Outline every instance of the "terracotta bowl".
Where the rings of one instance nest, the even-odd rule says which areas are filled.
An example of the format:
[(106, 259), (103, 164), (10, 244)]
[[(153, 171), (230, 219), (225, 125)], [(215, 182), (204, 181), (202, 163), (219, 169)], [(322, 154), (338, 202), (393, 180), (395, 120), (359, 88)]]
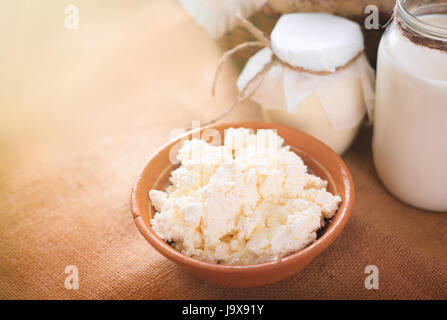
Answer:
[[(295, 129), (270, 123), (256, 122), (244, 122), (240, 123), (220, 124), (199, 129), (189, 133), (166, 145), (153, 154), (137, 178), (131, 196), (131, 203), (134, 220), (139, 230), (149, 243), (164, 256), (176, 263), (188, 272), (201, 279), (224, 286), (235, 287), (249, 287), (265, 285), (279, 281), (294, 274), (302, 269), (331, 244), (339, 235), (347, 222), (353, 206), (355, 193), (352, 177), (345, 164), (339, 156), (327, 146), (318, 140)], [(235, 266), (216, 264), (201, 261), (187, 256), (173, 248), (156, 235), (150, 224), (150, 220), (156, 212), (150, 203), (148, 192), (152, 189), (164, 189), (168, 184), (170, 172), (177, 167), (169, 161), (169, 154), (172, 147), (178, 144), (180, 139), (198, 135), (208, 128), (217, 129), (223, 138), (224, 129), (242, 127), (256, 129), (276, 129), (278, 134), (285, 139), (285, 144), (291, 146), (291, 150), (295, 152), (301, 157), (312, 173), (328, 181), (328, 189), (331, 193), (340, 195), (343, 201), (334, 217), (320, 234), (317, 241), (300, 251), (273, 262), (255, 265), (241, 266)]]

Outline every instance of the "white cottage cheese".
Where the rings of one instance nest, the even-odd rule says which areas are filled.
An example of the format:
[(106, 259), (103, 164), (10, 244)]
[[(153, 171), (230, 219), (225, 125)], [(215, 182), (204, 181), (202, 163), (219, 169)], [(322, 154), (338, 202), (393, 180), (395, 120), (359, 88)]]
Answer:
[(332, 218), (341, 200), (340, 196), (335, 196), (326, 191), (327, 182), (307, 172), (307, 168), (299, 156), (283, 145), (283, 139), (271, 130), (258, 130), (256, 134), (247, 129), (226, 129), (224, 146), (214, 146), (198, 139), (185, 141), (178, 154), (181, 166), (172, 172), (170, 180), (172, 184), (166, 191), (151, 190), (149, 194), (152, 204), (157, 212), (151, 222), (153, 229), (163, 239), (172, 243), (174, 247), (186, 255), (210, 262), (234, 265), (246, 265), (278, 260), (286, 255), (300, 250), (316, 240), (316, 231), (324, 225), (324, 218)]

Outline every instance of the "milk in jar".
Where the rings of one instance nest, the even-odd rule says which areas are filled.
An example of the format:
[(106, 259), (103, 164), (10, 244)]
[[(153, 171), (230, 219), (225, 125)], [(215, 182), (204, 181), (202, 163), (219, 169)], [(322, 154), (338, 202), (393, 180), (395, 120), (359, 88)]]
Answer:
[(416, 207), (433, 211), (447, 211), (447, 4), (427, 4), (427, 2), (398, 0), (394, 20), (382, 38), (379, 48), (377, 68), (376, 99), (374, 114), (373, 154), (376, 169), (382, 182), (391, 193), (404, 202)]

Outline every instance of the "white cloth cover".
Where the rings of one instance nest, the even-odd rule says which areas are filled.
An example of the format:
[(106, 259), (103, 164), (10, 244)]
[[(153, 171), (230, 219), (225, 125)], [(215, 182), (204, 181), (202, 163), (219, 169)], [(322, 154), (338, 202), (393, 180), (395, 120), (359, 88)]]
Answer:
[(236, 26), (237, 22), (236, 14), (239, 13), (244, 17), (248, 17), (258, 10), (268, 0), (178, 0), (179, 3), (194, 17), (198, 24), (202, 26), (213, 38), (219, 38), (226, 32), (232, 29)]
[[(371, 121), (374, 102), (374, 71), (371, 67), (365, 55), (363, 54), (346, 68), (332, 74), (323, 76), (295, 71), (282, 65), (278, 62), (275, 62), (260, 85), (253, 94), (252, 99), (266, 109), (283, 109), (292, 114), (296, 113), (298, 104), (308, 97), (311, 93), (316, 93), (328, 117), (329, 121), (334, 129), (350, 128), (354, 127), (360, 123), (364, 117), (366, 111)], [(364, 102), (364, 106), (360, 105), (346, 107), (339, 99), (334, 99), (333, 96), (327, 88), (334, 82), (345, 77), (352, 77), (360, 80)], [(250, 80), (254, 78), (272, 58), (272, 51), (268, 48), (264, 48), (250, 58), (238, 79), (237, 84), (239, 91), (242, 91)]]
[(276, 24), (271, 34), (271, 45), (273, 52), (278, 58), (292, 66), (299, 67), (312, 71), (318, 71), (334, 72), (337, 68), (345, 65), (360, 53), (364, 51), (363, 35), (359, 25), (345, 18), (323, 13), (292, 13), (282, 15)]

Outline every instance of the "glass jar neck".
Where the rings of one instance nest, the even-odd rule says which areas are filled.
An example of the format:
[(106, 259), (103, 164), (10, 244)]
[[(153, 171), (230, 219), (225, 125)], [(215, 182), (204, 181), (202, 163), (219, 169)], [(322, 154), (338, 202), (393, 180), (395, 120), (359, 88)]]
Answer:
[(403, 29), (413, 33), (416, 37), (418, 36), (437, 41), (445, 42), (447, 45), (447, 28), (442, 27), (430, 24), (418, 18), (418, 16), (433, 14), (447, 14), (447, 2), (415, 0), (396, 0), (395, 17), (401, 25), (400, 25)]

